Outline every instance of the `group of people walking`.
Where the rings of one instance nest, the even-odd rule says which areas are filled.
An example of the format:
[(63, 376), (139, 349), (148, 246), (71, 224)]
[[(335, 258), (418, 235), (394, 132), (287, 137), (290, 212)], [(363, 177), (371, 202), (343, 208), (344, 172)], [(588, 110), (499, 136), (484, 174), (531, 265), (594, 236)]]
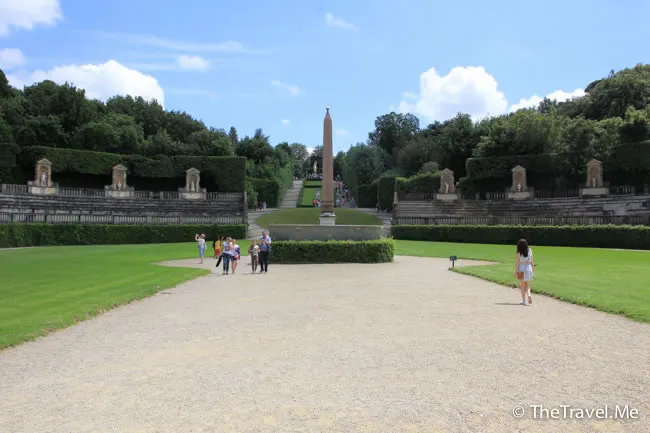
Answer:
[[(534, 262), (532, 250), (525, 239), (520, 239), (517, 244), (515, 262), (515, 277), (518, 281), (521, 291), (522, 305), (532, 304), (532, 297), (530, 284), (534, 275)], [(223, 261), (223, 274), (227, 275), (231, 272), (235, 274), (241, 258), (241, 249), (236, 240), (230, 237), (222, 237), (214, 240), (213, 244), (214, 258), (218, 260), (216, 264), (217, 269)], [(272, 243), (272, 239), (265, 230), (259, 240), (252, 240), (247, 252), (251, 259), (251, 273), (256, 273), (259, 266), (259, 273), (267, 273)], [(195, 239), (198, 247), (201, 265), (203, 264), (206, 247), (205, 234), (196, 234)]]
[[(213, 258), (217, 260), (216, 267), (217, 269), (223, 262), (222, 275), (235, 274), (239, 265), (241, 258), (241, 248), (235, 239), (230, 237), (223, 237), (213, 240)], [(265, 230), (259, 240), (252, 240), (247, 252), (251, 260), (251, 273), (256, 273), (259, 266), (259, 273), (268, 272), (268, 267), (271, 249), (272, 249), (272, 239)], [(200, 263), (203, 264), (206, 249), (205, 234), (196, 234), (195, 239), (198, 247), (200, 259)]]

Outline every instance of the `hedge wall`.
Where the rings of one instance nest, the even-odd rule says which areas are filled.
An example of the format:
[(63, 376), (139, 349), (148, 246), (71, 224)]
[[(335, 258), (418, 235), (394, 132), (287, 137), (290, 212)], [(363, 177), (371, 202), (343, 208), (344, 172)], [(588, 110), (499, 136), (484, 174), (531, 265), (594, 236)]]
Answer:
[(90, 245), (164, 243), (187, 242), (193, 241), (195, 233), (205, 233), (208, 240), (212, 240), (216, 237), (229, 236), (245, 239), (247, 232), (247, 225), (103, 225), (22, 223), (0, 224), (0, 248), (65, 245)]
[(381, 209), (392, 209), (393, 205), (394, 193), (395, 189), (396, 177), (394, 176), (382, 176), (377, 183), (377, 199), (379, 203)]
[(515, 245), (519, 239), (524, 238), (532, 245), (586, 247), (631, 249), (650, 250), (650, 227), (646, 226), (602, 225), (578, 226), (484, 226), (442, 225), (403, 225), (391, 227), (394, 239), (409, 240), (487, 244), (508, 244)]
[(286, 264), (325, 263), (384, 263), (393, 261), (394, 251), (394, 245), (392, 239), (380, 239), (382, 240), (359, 241), (274, 241), (270, 258), (271, 263)]
[(608, 163), (613, 169), (650, 172), (650, 140), (644, 142), (620, 145), (613, 148)]
[(519, 164), (526, 169), (528, 185), (534, 187), (538, 190), (552, 190), (557, 188), (576, 187), (586, 169), (586, 166), (575, 167), (569, 162), (576, 159), (576, 155), (537, 154), (539, 155), (521, 155), (498, 157), (470, 158), (466, 160), (467, 179), (479, 189), (485, 191), (500, 191), (511, 185), (512, 175), (512, 169)]
[(404, 178), (402, 177), (396, 178), (395, 187), (398, 192), (403, 193), (438, 193), (440, 186), (440, 172), (435, 172), (433, 173), (425, 173), (413, 176), (409, 178)]
[(133, 185), (139, 180), (150, 180), (149, 184), (154, 185), (156, 180), (163, 180), (164, 185), (171, 185), (170, 180), (178, 184), (184, 185), (185, 171), (193, 166), (201, 172), (201, 185), (211, 192), (245, 192), (245, 181), (246, 159), (242, 157), (210, 157), (186, 156), (162, 157), (158, 159), (152, 159), (138, 155), (127, 155), (59, 148), (33, 146), (22, 149), (19, 159), (19, 163), (27, 178), (32, 178), (36, 161), (42, 158), (46, 158), (52, 162), (52, 170), (54, 174), (60, 173), (70, 177), (74, 175), (79, 179), (80, 184), (85, 184), (89, 176), (99, 176), (110, 179), (113, 167), (119, 163), (128, 168), (128, 183)]
[(377, 182), (373, 182), (372, 184), (366, 185), (359, 185), (357, 192), (357, 206), (361, 208), (375, 208), (377, 201)]
[(255, 178), (251, 180), (259, 202), (263, 202), (266, 201), (268, 207), (274, 208), (278, 206), (282, 200), (285, 190), (291, 185), (293, 178), (293, 170), (289, 168), (284, 168), (279, 170), (276, 177), (264, 179)]

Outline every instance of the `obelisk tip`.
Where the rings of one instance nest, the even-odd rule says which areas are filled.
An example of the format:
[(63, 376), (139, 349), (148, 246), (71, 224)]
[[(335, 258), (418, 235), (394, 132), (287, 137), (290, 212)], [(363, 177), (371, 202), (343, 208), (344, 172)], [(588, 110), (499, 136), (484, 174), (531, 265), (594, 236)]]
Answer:
[(326, 111), (329, 111), (330, 107), (328, 106), (326, 106)]

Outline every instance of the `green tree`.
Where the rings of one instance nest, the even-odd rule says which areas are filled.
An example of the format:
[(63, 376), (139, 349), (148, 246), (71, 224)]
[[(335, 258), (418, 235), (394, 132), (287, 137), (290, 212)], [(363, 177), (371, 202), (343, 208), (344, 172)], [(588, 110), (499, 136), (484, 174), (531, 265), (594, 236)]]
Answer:
[(368, 143), (385, 151), (389, 157), (387, 162), (390, 164), (388, 168), (394, 167), (397, 162), (399, 151), (419, 132), (419, 120), (411, 114), (400, 114), (393, 112), (378, 117), (375, 121), (375, 130), (369, 133)]
[(239, 140), (236, 128), (233, 126), (231, 126), (228, 134), (229, 140), (230, 138), (231, 148), (234, 149), (237, 145)]

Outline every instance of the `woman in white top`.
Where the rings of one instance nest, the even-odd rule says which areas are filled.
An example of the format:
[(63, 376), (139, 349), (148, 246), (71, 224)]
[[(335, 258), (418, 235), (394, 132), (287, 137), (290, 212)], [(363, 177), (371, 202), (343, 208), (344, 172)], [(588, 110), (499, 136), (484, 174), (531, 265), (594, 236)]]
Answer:
[(533, 270), (534, 264), (533, 253), (525, 239), (520, 239), (517, 244), (516, 262), (515, 271), (515, 278), (519, 280), (522, 299), (522, 305), (526, 305), (526, 296), (527, 296), (529, 304), (532, 304), (531, 290), (530, 285), (534, 274)]
[(205, 236), (205, 234), (201, 234), (199, 237), (199, 234), (195, 234), (195, 241), (197, 241), (197, 244), (199, 252), (200, 259), (200, 263), (203, 264), (204, 255), (206, 247)]

